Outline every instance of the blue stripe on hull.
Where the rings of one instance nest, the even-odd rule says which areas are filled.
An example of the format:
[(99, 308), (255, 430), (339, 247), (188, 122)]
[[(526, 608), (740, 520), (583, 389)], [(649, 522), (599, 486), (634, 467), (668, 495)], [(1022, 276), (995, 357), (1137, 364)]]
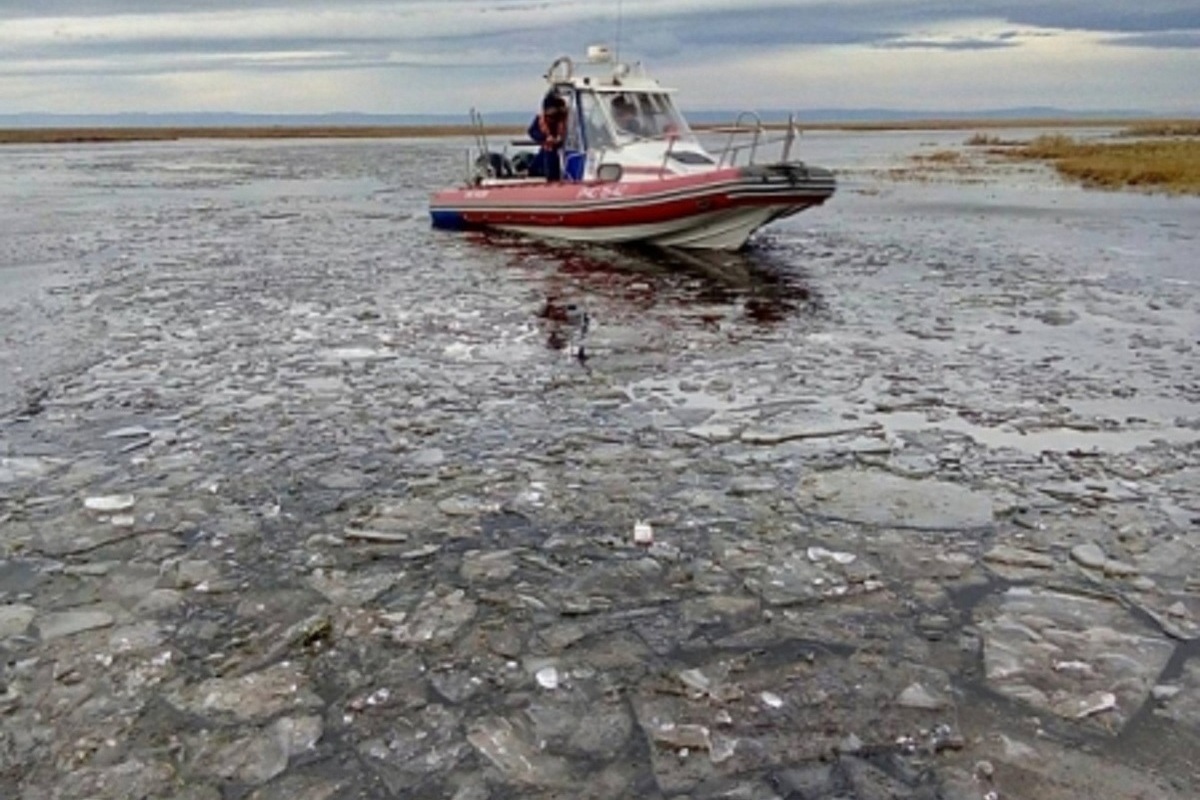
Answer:
[(431, 212), (432, 227), (436, 228), (452, 230), (463, 230), (469, 226), (460, 212), (452, 210), (436, 210)]

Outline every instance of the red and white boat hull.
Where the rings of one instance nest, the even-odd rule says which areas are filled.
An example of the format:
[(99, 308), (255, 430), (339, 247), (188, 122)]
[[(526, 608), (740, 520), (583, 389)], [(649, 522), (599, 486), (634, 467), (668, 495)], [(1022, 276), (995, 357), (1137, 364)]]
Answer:
[(431, 214), (435, 227), (455, 229), (488, 228), (564, 240), (603, 243), (636, 242), (675, 247), (732, 250), (740, 248), (754, 231), (770, 222), (825, 202), (837, 188), (831, 171), (796, 163), (724, 168), (692, 175), (675, 175), (609, 182), (550, 183), (523, 181), (504, 182), (439, 192), (431, 199)]

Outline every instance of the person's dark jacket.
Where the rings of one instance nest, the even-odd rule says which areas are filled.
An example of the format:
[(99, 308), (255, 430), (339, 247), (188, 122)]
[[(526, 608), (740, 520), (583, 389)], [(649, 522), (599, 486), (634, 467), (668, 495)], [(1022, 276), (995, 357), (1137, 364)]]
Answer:
[(544, 112), (535, 117), (531, 123), (528, 132), (529, 138), (541, 146), (530, 165), (529, 172), (530, 176), (544, 176), (550, 181), (559, 181), (562, 177), (562, 152), (567, 130), (567, 119), (565, 114), (557, 117), (549, 116)]

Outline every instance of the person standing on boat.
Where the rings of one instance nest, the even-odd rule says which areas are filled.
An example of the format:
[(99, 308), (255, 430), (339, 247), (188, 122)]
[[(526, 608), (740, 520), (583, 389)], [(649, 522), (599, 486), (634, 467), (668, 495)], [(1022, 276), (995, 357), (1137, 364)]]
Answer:
[(618, 95), (612, 102), (611, 108), (613, 113), (614, 121), (619, 131), (635, 136), (645, 136), (645, 129), (638, 116), (638, 111), (632, 102), (623, 95)]
[(567, 125), (568, 109), (566, 99), (554, 92), (550, 92), (543, 99), (542, 112), (533, 119), (528, 132), (531, 139), (541, 146), (529, 167), (529, 175), (546, 177), (549, 182), (557, 182), (562, 180), (562, 152), (568, 129)]

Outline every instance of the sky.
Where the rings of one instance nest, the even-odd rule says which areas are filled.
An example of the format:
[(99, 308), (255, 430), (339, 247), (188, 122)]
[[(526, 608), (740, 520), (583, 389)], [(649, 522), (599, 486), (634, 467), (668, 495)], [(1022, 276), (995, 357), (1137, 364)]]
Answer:
[(624, 61), (642, 61), (651, 75), (680, 91), (679, 103), (686, 109), (888, 108), (928, 112), (1050, 106), (1072, 110), (1138, 110), (1167, 114), (1200, 113), (1200, 0), (627, 0), (43, 0), (0, 0), (0, 114), (28, 112), (75, 113), (174, 112), (465, 114), (470, 109), (510, 111), (534, 108), (545, 86), (542, 75), (559, 54), (582, 59), (589, 43), (616, 45)]

